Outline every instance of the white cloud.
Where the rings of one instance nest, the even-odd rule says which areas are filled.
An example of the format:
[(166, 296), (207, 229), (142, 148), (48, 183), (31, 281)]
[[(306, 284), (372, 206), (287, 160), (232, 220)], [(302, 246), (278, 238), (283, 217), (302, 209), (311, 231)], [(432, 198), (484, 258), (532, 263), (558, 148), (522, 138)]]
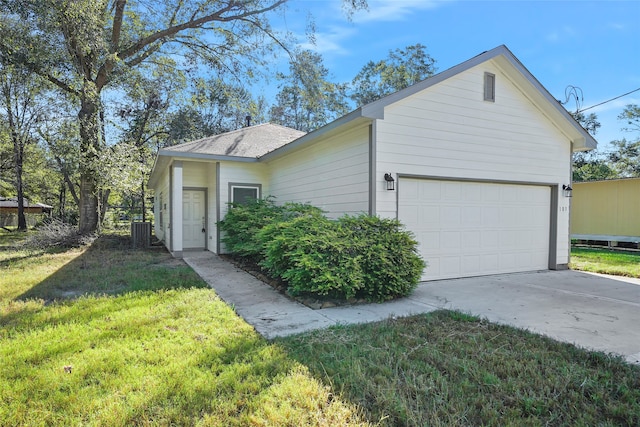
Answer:
[(315, 43), (307, 42), (299, 44), (302, 49), (308, 49), (323, 54), (329, 54), (344, 55), (349, 53), (342, 44), (343, 40), (347, 39), (356, 33), (356, 29), (352, 27), (331, 26), (325, 31), (315, 33)]
[(625, 31), (627, 28), (626, 24), (624, 24), (616, 22), (611, 22), (613, 23), (609, 23), (608, 27), (614, 30), (621, 31)]
[(578, 34), (576, 30), (572, 27), (568, 26), (565, 26), (560, 29), (555, 30), (547, 34), (546, 40), (552, 43), (554, 43), (568, 39), (575, 38)]
[[(632, 104), (640, 104), (640, 98), (635, 97), (631, 94), (621, 98), (606, 102), (606, 100), (599, 101), (594, 103), (594, 106), (602, 102), (605, 102), (604, 104), (595, 107), (591, 109), (586, 111), (585, 113), (589, 113), (593, 112), (597, 114), (601, 114), (606, 112), (613, 111), (620, 113), (627, 105)], [(587, 104), (586, 108), (590, 107)]]
[(405, 19), (414, 15), (417, 10), (425, 10), (434, 9), (451, 2), (451, 0), (368, 0), (368, 11), (359, 11), (353, 15), (353, 21), (356, 23), (374, 22), (385, 21), (400, 21)]

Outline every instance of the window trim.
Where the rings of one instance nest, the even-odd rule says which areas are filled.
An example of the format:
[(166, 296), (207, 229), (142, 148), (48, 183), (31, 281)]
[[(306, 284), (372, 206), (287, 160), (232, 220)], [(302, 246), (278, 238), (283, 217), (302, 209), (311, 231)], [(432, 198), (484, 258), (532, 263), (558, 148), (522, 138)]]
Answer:
[[(486, 72), (484, 74), (484, 88), (483, 95), (484, 101), (495, 102), (496, 78), (495, 74)], [(488, 93), (488, 89), (490, 89), (491, 93)]]
[(262, 194), (262, 184), (252, 183), (235, 183), (229, 182), (229, 196), (228, 194), (229, 203), (234, 203), (234, 188), (240, 188), (257, 189), (257, 199), (260, 199)]

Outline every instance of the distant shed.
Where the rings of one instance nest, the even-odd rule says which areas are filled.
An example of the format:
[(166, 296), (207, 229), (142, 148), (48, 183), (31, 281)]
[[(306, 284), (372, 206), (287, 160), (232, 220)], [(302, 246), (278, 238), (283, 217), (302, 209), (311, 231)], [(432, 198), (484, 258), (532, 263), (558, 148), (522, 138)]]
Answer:
[[(17, 226), (18, 202), (17, 197), (11, 198), (0, 197), (0, 227), (13, 226)], [(50, 215), (53, 209), (52, 206), (40, 203), (34, 203), (30, 202), (26, 199), (23, 199), (24, 213), (30, 216), (26, 218), (28, 226), (34, 226), (38, 220), (44, 215)]]
[(571, 237), (578, 240), (607, 242), (614, 247), (620, 242), (640, 244), (640, 178), (627, 178), (622, 179), (573, 183), (573, 194), (571, 210)]

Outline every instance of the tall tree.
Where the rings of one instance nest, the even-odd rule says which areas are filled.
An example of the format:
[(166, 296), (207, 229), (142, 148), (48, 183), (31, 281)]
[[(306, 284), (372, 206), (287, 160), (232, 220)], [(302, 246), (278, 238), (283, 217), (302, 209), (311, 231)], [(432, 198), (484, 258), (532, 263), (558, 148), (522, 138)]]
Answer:
[(610, 142), (615, 150), (609, 154), (609, 159), (613, 164), (614, 169), (623, 177), (640, 177), (640, 106), (631, 104), (626, 106), (622, 113), (618, 117), (618, 119), (624, 121), (626, 125), (621, 129), (630, 133), (637, 133), (632, 141), (625, 138)]
[(96, 179), (96, 170), (100, 155), (106, 145), (103, 139), (103, 91), (117, 82), (127, 69), (134, 68), (163, 55), (185, 55), (185, 67), (201, 59), (216, 67), (238, 73), (243, 65), (239, 58), (260, 61), (259, 51), (266, 46), (265, 39), (276, 40), (266, 20), (266, 13), (284, 4), (287, 0), (203, 0), (199, 1), (167, 0), (152, 2), (130, 2), (123, 0), (0, 0), (2, 12), (0, 23), (0, 57), (7, 63), (21, 66), (46, 78), (66, 93), (76, 98), (79, 103), (78, 115), (81, 139), (80, 186), (80, 209), (79, 228), (81, 233), (91, 233), (99, 228), (101, 211), (99, 190)]
[(279, 78), (283, 83), (276, 97), (276, 103), (270, 110), (271, 121), (306, 132), (311, 131), (349, 112), (349, 106), (346, 95), (346, 85), (329, 82), (330, 75), (328, 70), (323, 64), (323, 60), (320, 54), (307, 50), (297, 51), (290, 64), (289, 75), (279, 74)]
[(25, 70), (10, 65), (0, 64), (0, 113), (13, 149), (13, 161), (15, 189), (17, 198), (17, 206), (18, 230), (25, 231), (27, 227), (24, 209), (25, 190), (24, 179), (25, 157), (28, 145), (35, 143), (37, 136), (36, 127), (39, 120), (45, 113), (45, 104), (37, 98), (43, 95), (46, 89), (41, 80), (31, 78)]
[(352, 81), (352, 93), (350, 97), (357, 105), (361, 106), (398, 91), (414, 84), (431, 76), (436, 72), (435, 61), (426, 51), (426, 46), (419, 44), (409, 46), (404, 49), (397, 49), (390, 51), (388, 57), (377, 62), (369, 61), (360, 71)]

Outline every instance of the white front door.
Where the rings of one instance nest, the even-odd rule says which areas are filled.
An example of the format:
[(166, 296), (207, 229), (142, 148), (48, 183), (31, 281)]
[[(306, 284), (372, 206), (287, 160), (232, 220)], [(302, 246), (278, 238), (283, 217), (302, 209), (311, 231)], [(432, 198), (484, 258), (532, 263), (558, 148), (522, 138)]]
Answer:
[(205, 195), (204, 190), (183, 190), (183, 249), (204, 249), (206, 241)]

